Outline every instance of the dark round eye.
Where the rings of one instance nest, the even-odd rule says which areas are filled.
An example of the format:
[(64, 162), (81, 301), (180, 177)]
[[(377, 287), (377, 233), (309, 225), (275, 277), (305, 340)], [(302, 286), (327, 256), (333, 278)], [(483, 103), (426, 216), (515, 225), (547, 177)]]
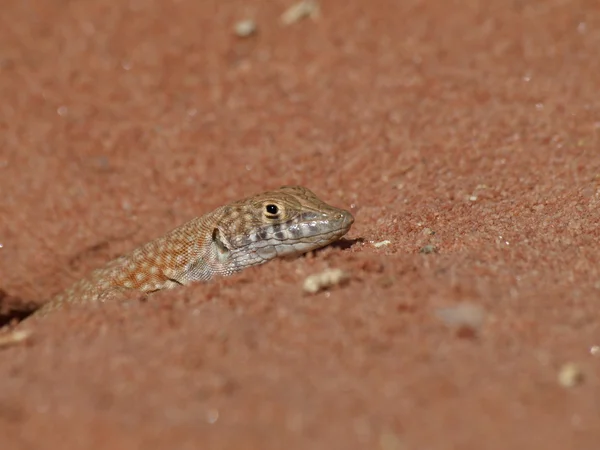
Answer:
[(267, 213), (271, 215), (275, 215), (278, 214), (279, 210), (278, 206), (274, 204), (268, 204), (267, 206), (266, 204), (266, 209)]

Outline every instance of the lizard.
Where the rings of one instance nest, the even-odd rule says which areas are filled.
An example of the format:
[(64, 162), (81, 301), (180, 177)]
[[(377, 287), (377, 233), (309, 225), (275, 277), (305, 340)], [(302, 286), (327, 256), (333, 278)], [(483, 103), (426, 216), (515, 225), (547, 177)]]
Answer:
[(263, 264), (277, 257), (299, 255), (325, 246), (337, 240), (347, 233), (355, 220), (350, 212), (332, 206), (322, 201), (310, 190), (301, 186), (283, 186), (276, 190), (265, 192), (219, 207), (172, 230), (163, 236), (111, 261), (94, 271), (51, 299), (33, 312), (32, 317), (40, 317), (67, 304), (107, 301), (126, 291), (146, 294), (210, 280), (217, 276), (229, 276), (251, 266)]

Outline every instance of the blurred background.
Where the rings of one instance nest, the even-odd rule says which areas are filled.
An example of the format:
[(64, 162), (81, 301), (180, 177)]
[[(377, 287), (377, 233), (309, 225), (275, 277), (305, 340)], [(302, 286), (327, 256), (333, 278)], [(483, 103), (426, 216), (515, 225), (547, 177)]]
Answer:
[[(6, 323), (13, 308), (43, 301), (102, 263), (224, 203), (285, 184), (303, 184), (333, 205), (349, 209), (357, 218), (349, 237), (363, 240), (346, 249), (329, 249), (313, 257), (272, 263), (234, 278), (157, 296), (155, 301), (63, 312), (38, 325), (29, 343), (4, 349), (0, 370), (0, 435), (5, 449), (72, 448), (399, 449), (596, 449), (600, 440), (597, 301), (600, 297), (598, 243), (600, 163), (600, 4), (591, 0), (382, 0), (255, 0), (6, 1), (0, 15), (0, 300)], [(350, 273), (350, 283), (312, 297), (301, 292), (304, 278), (330, 266)]]

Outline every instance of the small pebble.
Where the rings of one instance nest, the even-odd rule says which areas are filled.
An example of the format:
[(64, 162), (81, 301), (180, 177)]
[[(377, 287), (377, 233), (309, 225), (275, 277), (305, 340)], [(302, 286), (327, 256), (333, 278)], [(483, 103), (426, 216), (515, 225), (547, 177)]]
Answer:
[(373, 245), (375, 248), (379, 248), (391, 244), (391, 241), (389, 240), (384, 240), (379, 242), (373, 243)]
[(426, 245), (420, 248), (419, 253), (426, 254), (438, 253), (438, 248), (434, 245), (428, 244), (430, 245)]
[(219, 417), (219, 411), (216, 409), (212, 409), (208, 411), (206, 415), (206, 419), (209, 424), (213, 424), (216, 423)]
[(256, 33), (257, 29), (257, 25), (252, 19), (248, 19), (237, 22), (234, 27), (234, 31), (237, 36), (243, 38), (248, 37)]
[(303, 285), (304, 291), (310, 294), (314, 294), (320, 291), (342, 283), (349, 279), (349, 275), (341, 269), (328, 269), (320, 273), (312, 275), (306, 278)]
[(297, 22), (302, 19), (306, 17), (310, 17), (314, 19), (318, 18), (319, 12), (319, 5), (317, 1), (313, 0), (302, 0), (289, 8), (282, 14), (280, 18), (281, 22), (285, 25), (290, 25)]
[(563, 365), (560, 369), (558, 375), (558, 381), (560, 385), (566, 388), (571, 388), (582, 383), (584, 381), (584, 377), (583, 372), (579, 366), (574, 363), (570, 362)]
[(25, 342), (31, 337), (32, 333), (30, 330), (16, 330), (4, 335), (0, 335), (0, 348), (8, 347), (19, 344)]

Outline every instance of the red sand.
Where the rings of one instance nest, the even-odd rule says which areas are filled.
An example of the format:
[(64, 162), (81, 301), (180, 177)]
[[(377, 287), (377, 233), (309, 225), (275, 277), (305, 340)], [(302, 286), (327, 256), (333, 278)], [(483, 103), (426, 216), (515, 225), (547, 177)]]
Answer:
[[(323, 1), (320, 18), (284, 27), (277, 20), (292, 1), (116, 1), (56, 2), (4, 1), (0, 23), (0, 289), (5, 293), (2, 310), (42, 301), (104, 262), (228, 201), (285, 184), (304, 184), (332, 204), (351, 209), (357, 219), (348, 239), (365, 239), (347, 248), (333, 247), (305, 258), (271, 263), (216, 282), (101, 306), (65, 310), (35, 324), (30, 342), (0, 350), (0, 447), (8, 449), (461, 449), (597, 449), (600, 444), (600, 231), (600, 5), (596, 0), (582, 1)], [(302, 293), (304, 278), (329, 266), (351, 272), (351, 283), (311, 297)], [(439, 317), (440, 310), (464, 303), (484, 312), (481, 325), (456, 329)], [(571, 361), (584, 378), (570, 389), (557, 381), (560, 368)], [(257, 21), (258, 35), (242, 40), (232, 33), (235, 22), (249, 17)], [(426, 244), (437, 247), (437, 253), (419, 253)], [(392, 243), (376, 249), (372, 243), (384, 240)]]

